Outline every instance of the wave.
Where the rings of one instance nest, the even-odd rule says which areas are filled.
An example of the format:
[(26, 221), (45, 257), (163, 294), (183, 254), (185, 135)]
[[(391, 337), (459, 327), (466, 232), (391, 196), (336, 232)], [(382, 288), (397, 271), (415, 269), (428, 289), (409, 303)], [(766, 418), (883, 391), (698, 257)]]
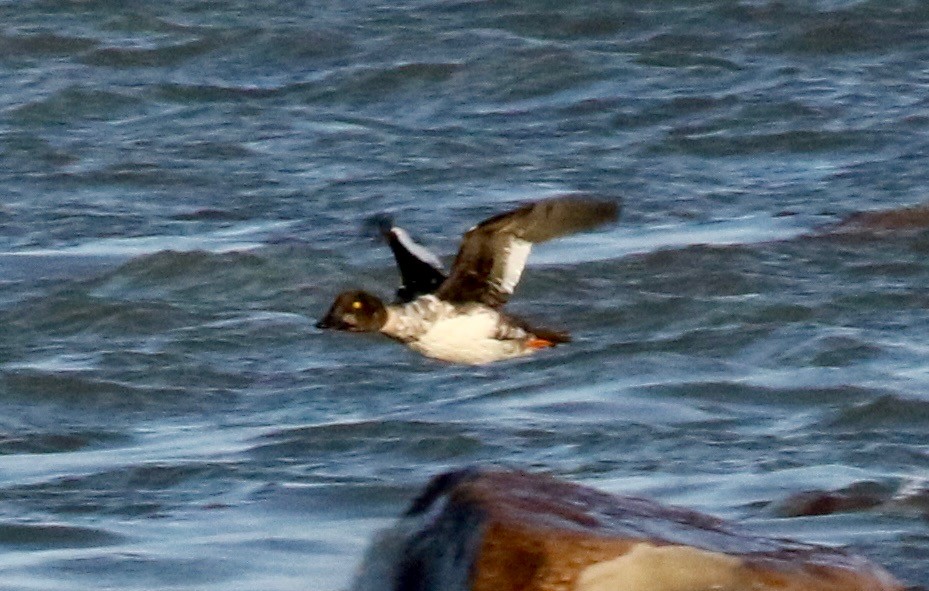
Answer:
[(190, 509), (189, 503), (203, 500), (203, 487), (209, 487), (214, 491), (213, 500), (236, 487), (234, 474), (238, 471), (234, 463), (197, 461), (193, 462), (153, 462), (134, 464), (88, 474), (71, 474), (38, 482), (10, 484), (0, 489), (7, 501), (36, 510), (68, 515), (120, 515), (130, 517), (155, 517), (174, 511)]
[(128, 440), (124, 434), (113, 431), (91, 430), (75, 430), (25, 431), (20, 429), (14, 432), (0, 433), (0, 455), (17, 454), (54, 454), (80, 451), (118, 443)]
[(96, 47), (99, 43), (96, 39), (61, 33), (45, 32), (26, 34), (15, 34), (11, 28), (0, 34), (0, 60), (21, 60), (25, 58), (37, 58), (53, 56), (62, 57), (83, 53)]
[(141, 112), (144, 106), (143, 100), (127, 93), (108, 90), (89, 89), (81, 86), (73, 85), (13, 109), (11, 113), (15, 121), (21, 125), (35, 125), (58, 126), (65, 122), (92, 121), (110, 121), (134, 112)]
[(277, 458), (336, 453), (349, 450), (366, 455), (399, 454), (416, 456), (424, 461), (440, 459), (452, 460), (470, 456), (482, 447), (481, 439), (469, 434), (466, 429), (456, 429), (450, 424), (417, 420), (384, 419), (380, 420), (342, 421), (288, 428), (267, 433), (257, 440), (251, 451), (255, 456), (263, 458)]
[(870, 130), (831, 131), (815, 129), (799, 129), (790, 131), (771, 133), (753, 133), (743, 134), (728, 132), (694, 133), (684, 130), (675, 132), (659, 150), (666, 149), (707, 157), (741, 156), (750, 156), (762, 153), (788, 153), (797, 154), (853, 150), (871, 146), (881, 139), (881, 135)]
[(94, 49), (86, 53), (80, 60), (89, 65), (119, 68), (156, 67), (169, 67), (176, 66), (221, 47), (223, 43), (216, 39), (202, 38), (159, 46), (151, 48), (125, 47), (103, 47)]
[(890, 428), (896, 429), (922, 427), (929, 426), (929, 400), (909, 398), (891, 394), (886, 394), (874, 399), (843, 409), (831, 423), (830, 427), (847, 429)]
[(0, 522), (0, 547), (10, 550), (24, 551), (29, 550), (52, 550), (72, 548), (92, 548), (115, 545), (120, 543), (124, 540), (123, 536), (98, 528), (84, 527), (51, 522), (35, 523)]

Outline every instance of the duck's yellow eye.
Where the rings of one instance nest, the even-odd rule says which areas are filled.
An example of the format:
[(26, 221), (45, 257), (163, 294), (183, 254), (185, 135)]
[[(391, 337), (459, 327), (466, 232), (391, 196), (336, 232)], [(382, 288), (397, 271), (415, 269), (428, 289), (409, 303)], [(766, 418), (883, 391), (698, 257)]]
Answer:
[(362, 303), (361, 302), (356, 300), (352, 303), (352, 307), (354, 310), (358, 310), (362, 307)]

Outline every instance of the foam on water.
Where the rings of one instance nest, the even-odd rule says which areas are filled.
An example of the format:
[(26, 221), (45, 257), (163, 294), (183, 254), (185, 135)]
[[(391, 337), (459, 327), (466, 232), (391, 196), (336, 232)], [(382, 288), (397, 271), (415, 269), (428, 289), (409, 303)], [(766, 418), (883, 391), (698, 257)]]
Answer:
[(639, 227), (632, 229), (620, 226), (610, 231), (569, 237), (556, 242), (539, 245), (533, 254), (532, 263), (540, 265), (576, 264), (617, 258), (637, 254), (652, 253), (657, 251), (677, 249), (695, 245), (710, 246), (746, 245), (762, 242), (791, 240), (811, 231), (813, 227), (805, 228), (792, 218), (763, 218), (759, 216), (746, 216), (741, 218), (722, 220), (708, 223), (672, 224)]

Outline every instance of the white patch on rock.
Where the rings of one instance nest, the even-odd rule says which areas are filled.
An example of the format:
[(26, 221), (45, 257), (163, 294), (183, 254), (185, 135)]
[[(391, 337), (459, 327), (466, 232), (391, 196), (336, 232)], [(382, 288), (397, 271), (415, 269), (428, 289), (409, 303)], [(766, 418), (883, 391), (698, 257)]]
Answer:
[(657, 546), (646, 543), (638, 543), (627, 553), (615, 559), (595, 564), (582, 571), (576, 582), (575, 591), (742, 591), (749, 589), (760, 591), (774, 591), (752, 585), (741, 560), (732, 556), (681, 545)]

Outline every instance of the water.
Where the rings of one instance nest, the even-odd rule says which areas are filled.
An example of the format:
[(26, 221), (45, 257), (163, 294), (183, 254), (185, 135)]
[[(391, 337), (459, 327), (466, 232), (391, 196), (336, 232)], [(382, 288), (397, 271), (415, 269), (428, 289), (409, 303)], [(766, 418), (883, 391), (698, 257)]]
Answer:
[[(472, 462), (543, 470), (610, 491), (644, 495), (747, 521), (764, 532), (853, 547), (915, 585), (929, 582), (929, 527), (925, 518), (929, 467), (929, 233), (816, 236), (816, 230), (856, 211), (924, 203), (929, 145), (929, 8), (915, 0), (596, 2), (487, 1), (351, 2), (164, 2), (41, 0), (0, 4), (0, 589), (344, 589), (373, 531), (387, 524), (431, 474)], [(520, 201), (578, 189), (624, 198), (624, 214), (617, 227), (538, 248), (511, 307), (515, 312), (573, 331), (575, 342), (530, 358), (475, 369), (432, 362), (380, 338), (319, 332), (312, 325), (338, 290), (352, 285), (390, 295), (397, 281), (387, 249), (361, 235), (365, 217), (386, 210), (435, 250), (449, 256), (467, 227)], [(871, 485), (893, 499), (876, 510), (813, 518), (780, 518), (771, 506), (799, 491)]]

